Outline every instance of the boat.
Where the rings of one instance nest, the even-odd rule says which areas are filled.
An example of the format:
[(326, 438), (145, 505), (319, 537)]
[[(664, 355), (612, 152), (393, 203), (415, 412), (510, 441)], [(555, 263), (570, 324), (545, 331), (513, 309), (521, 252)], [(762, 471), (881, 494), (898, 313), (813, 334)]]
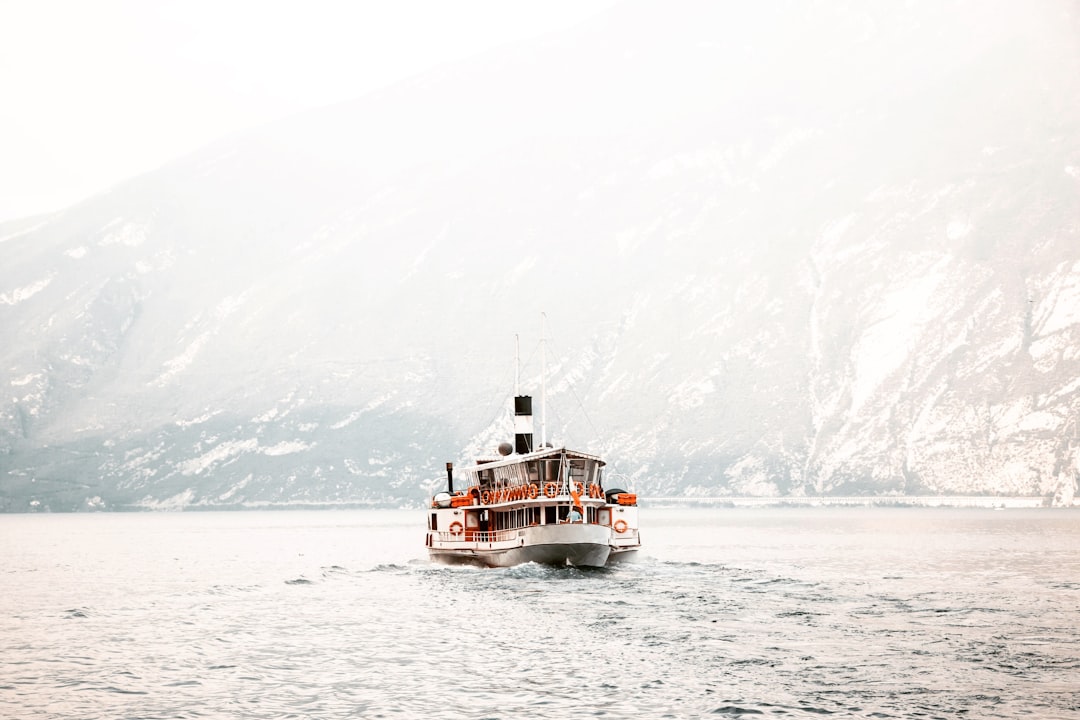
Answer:
[(482, 458), (459, 472), (465, 478), (456, 491), (453, 463), (446, 463), (446, 490), (433, 495), (427, 517), (426, 545), (431, 561), (449, 564), (468, 564), (489, 567), (507, 567), (532, 562), (556, 566), (601, 567), (634, 557), (641, 545), (636, 494), (617, 487), (605, 487), (604, 461), (596, 455), (549, 444), (542, 429), (540, 447), (534, 447), (532, 397), (514, 391), (514, 443), (502, 442), (493, 456)]

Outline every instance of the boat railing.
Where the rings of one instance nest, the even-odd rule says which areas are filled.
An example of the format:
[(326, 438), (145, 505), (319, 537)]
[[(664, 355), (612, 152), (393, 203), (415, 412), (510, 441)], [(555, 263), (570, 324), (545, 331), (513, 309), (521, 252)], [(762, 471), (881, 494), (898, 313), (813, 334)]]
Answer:
[(440, 532), (440, 541), (487, 542), (502, 542), (516, 539), (521, 528), (515, 528), (492, 531), (483, 531), (468, 529), (454, 533), (448, 532)]
[[(503, 542), (517, 539), (526, 527), (535, 527), (535, 525), (488, 531), (483, 531), (472, 529), (466, 529), (453, 532), (441, 531), (438, 536), (441, 541), (463, 542)], [(595, 520), (589, 521), (583, 519), (573, 522), (565, 520), (559, 522), (558, 525), (575, 524), (594, 525), (598, 524)]]

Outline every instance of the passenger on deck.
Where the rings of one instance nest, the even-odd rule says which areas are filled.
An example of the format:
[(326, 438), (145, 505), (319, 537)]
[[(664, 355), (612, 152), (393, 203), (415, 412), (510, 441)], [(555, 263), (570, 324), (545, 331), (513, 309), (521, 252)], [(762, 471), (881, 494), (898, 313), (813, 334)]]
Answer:
[(582, 520), (582, 515), (576, 506), (571, 506), (570, 510), (568, 515), (567, 522), (572, 523), (580, 523)]

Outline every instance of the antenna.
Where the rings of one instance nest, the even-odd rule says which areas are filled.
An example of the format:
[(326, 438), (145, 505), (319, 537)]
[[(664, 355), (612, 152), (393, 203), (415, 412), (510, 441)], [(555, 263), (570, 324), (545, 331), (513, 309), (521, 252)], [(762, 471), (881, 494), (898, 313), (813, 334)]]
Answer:
[(541, 388), (541, 448), (547, 447), (546, 432), (546, 314), (541, 311), (541, 351), (542, 355)]

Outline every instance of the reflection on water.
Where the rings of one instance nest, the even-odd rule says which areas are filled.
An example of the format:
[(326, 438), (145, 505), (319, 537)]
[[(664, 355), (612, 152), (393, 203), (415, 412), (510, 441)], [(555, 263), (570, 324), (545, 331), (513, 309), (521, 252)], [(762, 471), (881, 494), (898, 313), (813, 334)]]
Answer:
[(0, 517), (0, 715), (7, 717), (410, 717), (489, 718), (595, 716), (618, 718), (762, 714), (795, 717), (834, 713), (847, 717), (1075, 717), (1080, 710), (1080, 517), (1073, 511), (843, 508), (641, 510), (645, 551), (639, 563), (594, 571), (528, 565), (505, 569), (431, 566), (424, 557), (422, 512), (294, 512)]

